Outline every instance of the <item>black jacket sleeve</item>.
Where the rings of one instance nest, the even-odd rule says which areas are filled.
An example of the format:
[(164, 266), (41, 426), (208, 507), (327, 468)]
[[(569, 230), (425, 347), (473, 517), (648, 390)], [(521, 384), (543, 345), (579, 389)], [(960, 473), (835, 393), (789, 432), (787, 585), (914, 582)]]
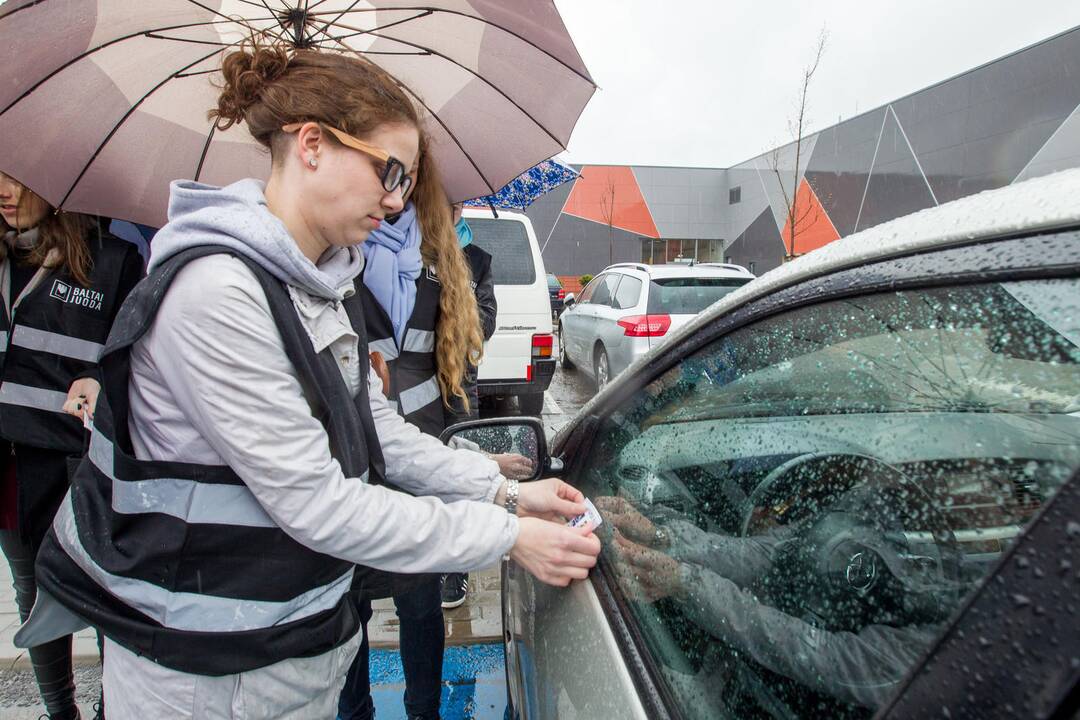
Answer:
[(485, 341), (491, 338), (496, 328), (497, 304), (494, 291), (491, 267), (492, 257), (489, 253), (471, 244), (465, 247), (465, 253), (469, 261), (475, 285), (474, 290), (477, 302), (483, 336)]

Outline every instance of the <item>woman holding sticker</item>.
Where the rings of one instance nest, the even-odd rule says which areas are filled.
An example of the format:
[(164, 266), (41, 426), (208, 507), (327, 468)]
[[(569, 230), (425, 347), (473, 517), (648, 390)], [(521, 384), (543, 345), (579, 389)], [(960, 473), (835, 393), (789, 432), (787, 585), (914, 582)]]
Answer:
[[(346, 672), (357, 652), (366, 652), (365, 622), (351, 589), (366, 599), (394, 594), (400, 575), (473, 569), (493, 564), (506, 553), (543, 581), (560, 586), (586, 576), (600, 549), (590, 528), (574, 529), (538, 518), (552, 512), (571, 517), (583, 511), (582, 494), (555, 479), (521, 484), (503, 479), (496, 463), (468, 450), (451, 450), (402, 419), (384, 398), (380, 379), (370, 371), (363, 311), (355, 284), (365, 262), (359, 247), (386, 218), (402, 212), (409, 178), (418, 172), (422, 139), (417, 109), (388, 74), (359, 58), (251, 44), (224, 57), (224, 86), (212, 116), (223, 129), (241, 121), (271, 155), (269, 182), (243, 180), (222, 189), (180, 180), (172, 185), (169, 223), (155, 237), (150, 277), (130, 298), (102, 363), (105, 378), (89, 453), (42, 549), (37, 569), (43, 592), (106, 635), (104, 685), (110, 717), (333, 718)], [(34, 617), (19, 634), (35, 638)]]

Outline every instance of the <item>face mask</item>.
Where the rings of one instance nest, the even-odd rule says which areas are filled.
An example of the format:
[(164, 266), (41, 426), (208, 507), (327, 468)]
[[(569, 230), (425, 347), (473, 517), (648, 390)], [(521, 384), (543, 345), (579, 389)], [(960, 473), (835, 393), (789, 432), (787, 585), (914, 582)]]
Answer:
[(459, 245), (463, 248), (470, 244), (473, 238), (471, 229), (463, 217), (455, 224), (455, 229), (459, 238)]

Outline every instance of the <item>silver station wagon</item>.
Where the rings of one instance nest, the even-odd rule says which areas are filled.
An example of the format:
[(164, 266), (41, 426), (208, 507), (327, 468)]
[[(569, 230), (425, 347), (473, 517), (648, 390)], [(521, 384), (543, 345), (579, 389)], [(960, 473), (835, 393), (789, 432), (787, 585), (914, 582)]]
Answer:
[(612, 378), (715, 302), (754, 279), (754, 275), (741, 266), (721, 263), (652, 265), (636, 263), (621, 263), (610, 266), (592, 280), (577, 297), (568, 299), (558, 328), (559, 359), (564, 371), (579, 368), (593, 378), (598, 388), (602, 389)]

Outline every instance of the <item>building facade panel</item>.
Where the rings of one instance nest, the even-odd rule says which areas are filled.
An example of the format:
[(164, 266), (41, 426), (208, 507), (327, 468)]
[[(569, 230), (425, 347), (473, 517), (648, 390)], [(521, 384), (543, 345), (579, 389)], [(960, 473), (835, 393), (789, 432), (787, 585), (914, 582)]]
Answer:
[[(781, 236), (788, 221), (786, 198), (809, 199), (820, 221), (796, 229), (796, 255), (832, 240), (923, 208), (1046, 173), (1080, 165), (1080, 27), (824, 129), (803, 139), (797, 174), (793, 143), (771, 150), (730, 168), (690, 168), (643, 166), (587, 166), (572, 188), (545, 195), (529, 211), (544, 246), (547, 268), (561, 275), (596, 274), (610, 259), (659, 262), (715, 259), (718, 254), (762, 272), (783, 263), (787, 250)], [(599, 201), (598, 183), (614, 175), (622, 179), (616, 204), (616, 229), (610, 233)]]

